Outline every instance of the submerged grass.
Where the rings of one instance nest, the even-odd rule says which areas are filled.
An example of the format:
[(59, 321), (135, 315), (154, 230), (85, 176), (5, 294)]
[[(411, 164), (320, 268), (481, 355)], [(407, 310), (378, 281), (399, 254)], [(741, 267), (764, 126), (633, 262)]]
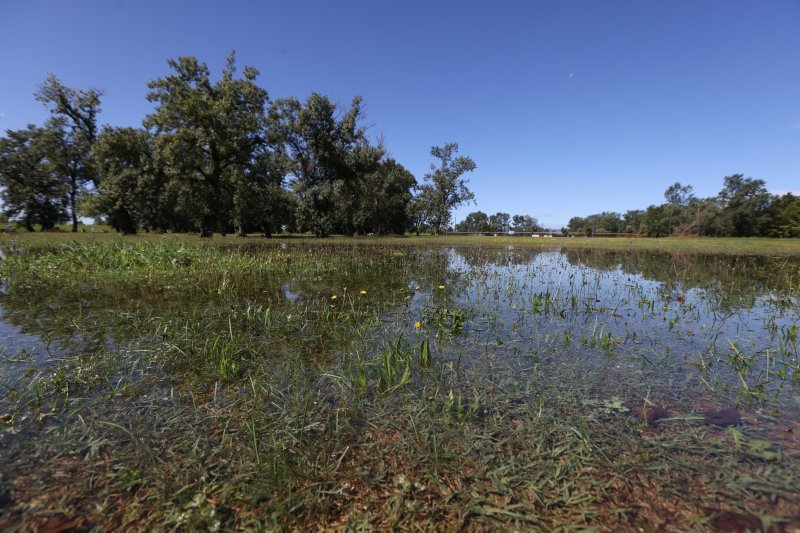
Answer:
[[(800, 518), (800, 478), (796, 412), (798, 264), (790, 260), (626, 258), (592, 251), (546, 257), (509, 249), (412, 246), (387, 240), (335, 242), (228, 240), (200, 243), (178, 238), (122, 240), (103, 237), (96, 241), (4, 242), (2, 305), (5, 323), (42, 341), (26, 353), (4, 354), (0, 422), (0, 528), (195, 529), (462, 529), (674, 529), (746, 527), (796, 527)], [(705, 424), (703, 411), (737, 403), (745, 422), (729, 427)], [(635, 413), (665, 405), (669, 412), (651, 425)]]

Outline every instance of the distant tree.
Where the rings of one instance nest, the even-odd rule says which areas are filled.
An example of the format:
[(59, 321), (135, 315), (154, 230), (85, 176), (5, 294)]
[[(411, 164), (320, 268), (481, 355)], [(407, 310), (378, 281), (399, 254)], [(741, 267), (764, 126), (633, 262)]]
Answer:
[(589, 215), (585, 219), (585, 224), (591, 228), (591, 234), (604, 233), (620, 233), (624, 228), (622, 217), (619, 213), (613, 212), (601, 212), (603, 213)]
[(623, 223), (624, 225), (623, 232), (628, 233), (639, 233), (644, 211), (642, 210), (628, 210), (623, 216)]
[(510, 214), (506, 213), (499, 212), (489, 217), (489, 224), (491, 228), (491, 231), (499, 232), (503, 232), (507, 231), (510, 227), (511, 222), (511, 218)]
[(774, 196), (765, 216), (765, 235), (773, 237), (788, 237), (795, 238), (800, 237), (800, 197), (788, 193), (782, 196)]
[(692, 212), (697, 211), (689, 207), (695, 200), (692, 185), (683, 185), (679, 182), (675, 182), (674, 184), (667, 188), (664, 194), (666, 202), (662, 213), (666, 218), (666, 223), (669, 227), (668, 234), (684, 234), (688, 231), (696, 232), (697, 221), (693, 219)]
[(562, 233), (573, 235), (585, 235), (587, 236), (592, 234), (592, 229), (590, 225), (585, 218), (581, 217), (572, 217), (569, 221), (566, 228), (562, 229)]
[(25, 130), (7, 130), (0, 140), (0, 193), (3, 205), (3, 216), (10, 220), (19, 220), (29, 231), (33, 231), (35, 224), (39, 224), (43, 230), (52, 229), (56, 223), (66, 220), (68, 187), (67, 183), (49, 158), (51, 154), (57, 150), (61, 132), (30, 125)]
[(765, 182), (735, 174), (725, 178), (723, 188), (718, 195), (710, 198), (695, 198), (691, 186), (676, 182), (664, 191), (665, 203), (660, 205), (651, 205), (645, 210), (630, 210), (622, 217), (616, 213), (606, 212), (590, 215), (584, 218), (574, 216), (562, 231), (573, 235), (609, 232), (635, 232), (654, 237), (671, 235), (730, 236), (798, 236), (800, 224), (800, 200), (792, 195), (774, 196), (768, 193)]
[(491, 231), (491, 226), (487, 214), (481, 211), (476, 211), (468, 214), (463, 221), (460, 222), (456, 225), (455, 230), (461, 232), (474, 232), (478, 233)]
[(529, 215), (514, 215), (512, 218), (512, 228), (516, 231), (539, 231), (541, 228), (537, 219)]
[(440, 161), (438, 165), (431, 165), (431, 172), (425, 175), (425, 182), (420, 188), (420, 195), (425, 198), (424, 204), (428, 210), (428, 218), (436, 235), (441, 234), (441, 228), (449, 225), (453, 209), (474, 199), (474, 195), (467, 186), (467, 181), (463, 175), (476, 169), (476, 164), (471, 158), (464, 156), (455, 156), (458, 152), (458, 143), (448, 143), (441, 147), (432, 147), (430, 154)]
[(212, 83), (207, 65), (190, 56), (167, 60), (174, 73), (149, 82), (148, 100), (157, 103), (155, 111), (146, 117), (144, 123), (153, 135), (155, 147), (168, 175), (177, 203), (174, 208), (178, 216), (185, 216), (200, 228), (202, 237), (210, 237), (214, 230), (224, 231), (234, 225), (241, 234), (251, 222), (247, 217), (252, 213), (251, 194), (258, 189), (254, 163), (256, 154), (266, 143), (264, 108), (268, 101), (268, 93), (254, 82), (260, 73), (253, 67), (244, 67), (241, 78), (236, 78), (235, 54), (230, 52), (220, 80)]
[(645, 235), (651, 237), (657, 237), (669, 235), (672, 230), (668, 208), (668, 204), (657, 205), (650, 205), (644, 212), (641, 218), (640, 225), (640, 232)]
[(719, 198), (723, 206), (722, 214), (730, 228), (730, 233), (734, 236), (752, 236), (757, 235), (761, 232), (765, 214), (771, 198), (765, 187), (765, 181), (758, 179), (744, 178), (742, 174), (736, 174), (725, 177), (723, 190), (719, 193)]
[(49, 159), (55, 170), (65, 176), (68, 182), (68, 205), (72, 222), (72, 231), (76, 232), (78, 228), (78, 206), (84, 194), (97, 185), (97, 174), (93, 164), (92, 150), (97, 134), (97, 115), (100, 111), (100, 92), (95, 90), (77, 90), (64, 86), (55, 75), (49, 74), (44, 82), (35, 94), (36, 99), (42, 102), (52, 114), (46, 128), (58, 133), (58, 141), (49, 154)]
[(692, 185), (683, 185), (679, 182), (676, 182), (665, 190), (664, 196), (668, 204), (676, 206), (687, 206), (694, 197)]

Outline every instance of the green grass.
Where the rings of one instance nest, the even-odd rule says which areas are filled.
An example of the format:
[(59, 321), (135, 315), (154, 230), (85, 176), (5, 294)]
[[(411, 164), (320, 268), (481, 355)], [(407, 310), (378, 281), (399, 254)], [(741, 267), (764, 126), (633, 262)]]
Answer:
[[(310, 242), (326, 243), (343, 241), (362, 244), (432, 246), (457, 246), (500, 247), (511, 246), (536, 249), (571, 248), (580, 249), (598, 249), (628, 251), (656, 251), (696, 254), (791, 256), (800, 256), (800, 239), (684, 237), (640, 238), (605, 238), (601, 237), (541, 238), (502, 236), (453, 236), (409, 235), (398, 237), (385, 237), (373, 236), (351, 237), (335, 236), (328, 239), (319, 239), (305, 235), (275, 235), (274, 239), (301, 239)], [(134, 237), (123, 237), (104, 227), (100, 228), (107, 233), (91, 233), (91, 226), (86, 232), (73, 234), (66, 231), (58, 233), (22, 232), (14, 234), (0, 234), (0, 243), (14, 240), (31, 243), (62, 243), (70, 240), (113, 241), (120, 239), (155, 240), (159, 241), (175, 239), (193, 242), (200, 239), (195, 235), (142, 233)], [(268, 240), (259, 235), (252, 235), (247, 238), (242, 238), (232, 235), (215, 235), (214, 240), (227, 243)]]
[[(800, 513), (800, 466), (797, 438), (797, 333), (798, 263), (794, 258), (687, 256), (572, 248), (553, 266), (539, 264), (542, 243), (520, 238), (275, 239), (216, 237), (209, 242), (186, 236), (20, 234), (0, 239), (3, 320), (42, 340), (24, 351), (3, 353), (0, 370), (0, 528), (26, 530), (67, 525), (101, 529), (554, 529), (721, 528), (722, 519), (796, 525)], [(703, 424), (704, 410), (738, 403), (747, 423), (733, 429)], [(635, 415), (635, 409), (665, 404), (671, 416), (651, 428)]]
[(585, 237), (565, 238), (540, 238), (501, 236), (496, 237), (484, 236), (409, 236), (408, 240), (417, 244), (467, 245), (474, 246), (510, 246), (539, 249), (562, 248), (601, 249), (625, 251), (657, 251), (702, 254), (800, 256), (800, 239), (740, 238), (702, 238), (680, 237), (648, 238), (589, 238)]

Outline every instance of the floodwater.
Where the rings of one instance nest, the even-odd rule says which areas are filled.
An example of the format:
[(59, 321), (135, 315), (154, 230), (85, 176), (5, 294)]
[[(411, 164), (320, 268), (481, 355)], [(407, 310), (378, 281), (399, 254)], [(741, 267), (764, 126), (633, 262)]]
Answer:
[[(531, 253), (523, 250), (482, 251), (451, 250), (448, 270), (456, 281), (452, 303), (470, 316), (457, 349), (473, 354), (486, 351), (487, 345), (506, 354), (527, 355), (539, 361), (558, 360), (560, 364), (581, 364), (597, 370), (597, 376), (616, 373), (625, 387), (619, 394), (647, 393), (689, 398), (719, 406), (738, 405), (744, 410), (754, 406), (795, 413), (798, 407), (798, 325), (800, 321), (800, 263), (793, 260), (770, 260), (762, 258), (678, 257), (665, 254), (627, 254), (581, 251)], [(631, 383), (631, 375), (641, 376), (642, 383)]]
[[(131, 435), (153, 431), (153, 443), (170, 435), (142, 414), (158, 409), (169, 422), (191, 418), (208, 401), (229, 432), (247, 405), (245, 424), (258, 451), (260, 434), (275, 450), (282, 431), (294, 453), (291, 464), (319, 464), (315, 454), (323, 441), (298, 437), (308, 427), (330, 427), (327, 421), (379, 430), (384, 420), (403, 419), (400, 443), (417, 439), (428, 422), (431, 435), (442, 431), (442, 412), (463, 438), (468, 428), (485, 441), (468, 448), (479, 456), (492, 453), (494, 443), (531, 441), (547, 411), (563, 433), (605, 460), (637, 450), (658, 450), (634, 456), (641, 480), (657, 470), (681, 473), (663, 478), (665, 495), (691, 491), (679, 477), (704, 476), (695, 496), (674, 496), (671, 506), (684, 505), (684, 527), (705, 507), (689, 507), (694, 497), (719, 510), (739, 509), (745, 523), (763, 510), (784, 525), (797, 521), (800, 391), (800, 260), (795, 258), (687, 255), (576, 250), (533, 250), (524, 248), (335, 246), (279, 243), (230, 249), (253, 263), (275, 260), (276, 268), (257, 280), (232, 268), (210, 274), (191, 274), (202, 254), (175, 265), (166, 254), (162, 274), (126, 282), (124, 261), (118, 285), (87, 284), (79, 290), (60, 290), (56, 281), (43, 292), (28, 292), (24, 279), (0, 294), (0, 412), (3, 424), (0, 442), (22, 448), (42, 436), (41, 427), (87, 428), (88, 413), (105, 423), (96, 432), (130, 424)], [(286, 410), (305, 405), (298, 435), (273, 412), (258, 419), (258, 383), (272, 394), (270, 406)], [(621, 524), (670, 523), (666, 503), (658, 515), (617, 512)], [(362, 431), (348, 437), (328, 436), (331, 457), (339, 457), (337, 469)], [(632, 466), (603, 466), (628, 484)], [(585, 512), (609, 519), (599, 509), (613, 498), (604, 495)], [(162, 471), (139, 457), (135, 472)], [(587, 469), (601, 468), (587, 455), (559, 462), (589, 461)], [(744, 488), (732, 486), (730, 479), (757, 480)], [(519, 520), (518, 524), (548, 527), (556, 523)], [(356, 459), (343, 479), (360, 475)], [(314, 479), (319, 473), (310, 467), (300, 478)], [(519, 495), (500, 483), (491, 490)], [(182, 525), (155, 513), (163, 525)], [(375, 494), (392, 489), (375, 481)], [(533, 470), (546, 454), (530, 457)], [(184, 509), (163, 490), (167, 503)], [(193, 452), (204, 453), (198, 436)], [(640, 507), (657, 508), (655, 499)], [(420, 488), (428, 474), (418, 473)], [(282, 401), (295, 395), (303, 402)], [(120, 452), (120, 462), (133, 461)], [(196, 283), (210, 278), (207, 288)], [(37, 444), (48, 451), (46, 439)]]
[[(441, 341), (437, 344), (442, 360), (457, 361), (465, 383), (514, 371), (524, 360), (557, 379), (567, 366), (600, 396), (622, 398), (633, 403), (654, 397), (672, 401), (684, 414), (733, 406), (743, 413), (796, 414), (799, 404), (798, 327), (800, 323), (800, 261), (794, 258), (700, 256), (596, 251), (456, 248), (413, 251), (413, 262), (438, 265), (424, 276), (410, 271), (406, 280), (348, 279), (350, 286), (403, 286), (410, 292), (405, 306), (383, 314), (382, 323), (394, 325), (375, 332), (373, 340), (394, 329), (414, 338), (413, 324), (419, 317)], [(0, 296), (0, 338), (3, 375), (0, 387), (17, 387), (23, 379), (57, 364), (65, 354), (118, 346), (129, 350), (144, 339), (136, 337), (137, 328), (104, 327), (103, 315), (125, 316), (133, 305), (126, 299), (122, 308), (90, 300), (59, 302), (56, 294), (44, 304)], [(327, 297), (314, 280), (290, 278), (274, 284), (279, 304), (291, 310), (309, 300)], [(257, 295), (242, 294), (243, 299), (260, 298), (269, 291), (259, 290)], [(61, 313), (58, 306), (70, 307), (70, 312)], [(355, 253), (370, 254), (369, 246)], [(281, 251), (293, 248), (281, 242)]]

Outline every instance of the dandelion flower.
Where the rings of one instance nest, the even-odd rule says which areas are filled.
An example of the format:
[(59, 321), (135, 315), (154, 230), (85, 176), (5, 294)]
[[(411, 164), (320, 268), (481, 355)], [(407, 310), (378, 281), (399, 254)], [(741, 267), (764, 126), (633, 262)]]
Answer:
[(419, 329), (421, 328), (421, 324), (418, 320), (414, 325), (415, 329)]
[(445, 285), (440, 285), (437, 287), (441, 290), (445, 289)]
[(367, 294), (367, 291), (366, 290), (362, 290), (361, 289), (360, 294), (363, 295)]
[(333, 294), (335, 295), (330, 296), (330, 299), (333, 300), (337, 299), (337, 295)]

